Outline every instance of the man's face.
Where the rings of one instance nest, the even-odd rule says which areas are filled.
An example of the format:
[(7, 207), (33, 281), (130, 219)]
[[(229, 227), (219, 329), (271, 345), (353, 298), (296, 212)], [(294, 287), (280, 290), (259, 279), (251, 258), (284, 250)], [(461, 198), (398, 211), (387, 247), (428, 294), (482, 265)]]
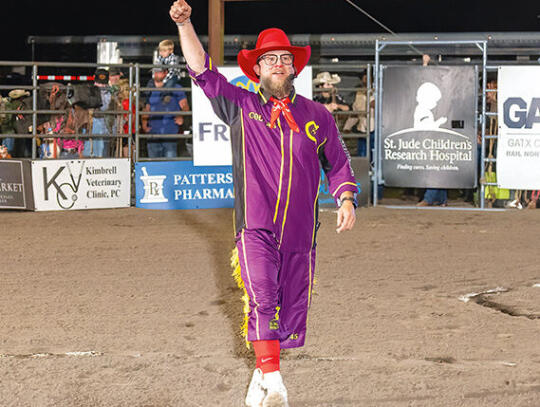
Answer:
[(162, 82), (165, 78), (167, 74), (167, 70), (162, 70), (164, 71), (157, 71), (153, 73), (153, 77), (155, 81), (160, 82)]
[[(292, 90), (292, 81), (296, 72), (293, 62), (289, 64), (283, 63), (291, 59), (291, 52), (284, 50), (273, 50), (264, 54), (259, 58), (258, 62), (254, 67), (254, 71), (260, 77), (260, 81), (264, 88), (276, 94), (275, 96), (285, 97), (289, 94), (287, 92), (284, 96), (280, 93)], [(278, 57), (275, 64), (268, 64), (268, 55), (275, 55)]]
[(109, 83), (112, 85), (114, 85), (118, 83), (120, 79), (120, 74), (111, 74), (109, 77)]
[(362, 83), (365, 88), (367, 85), (367, 76), (368, 75), (364, 74), (362, 76)]

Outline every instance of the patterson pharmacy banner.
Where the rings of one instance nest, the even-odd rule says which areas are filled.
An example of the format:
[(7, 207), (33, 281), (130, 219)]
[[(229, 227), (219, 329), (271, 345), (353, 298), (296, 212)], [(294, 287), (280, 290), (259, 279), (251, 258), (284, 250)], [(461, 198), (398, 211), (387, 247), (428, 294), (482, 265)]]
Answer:
[[(228, 126), (216, 116), (209, 101), (200, 88), (192, 83), (193, 125), (193, 162), (195, 166), (213, 166), (232, 165), (232, 156), (230, 142), (230, 131)], [(252, 81), (244, 75), (239, 67), (220, 67), (219, 71), (234, 85), (256, 93), (259, 89), (259, 84)], [(310, 66), (306, 66), (295, 80), (295, 88), (299, 95), (312, 99), (312, 70)]]
[(540, 189), (540, 67), (534, 66), (506, 66), (498, 68), (498, 115), (499, 133), (497, 143), (497, 182), (499, 187), (511, 189), (527, 189), (536, 190)]
[(232, 208), (234, 203), (232, 171), (232, 166), (195, 167), (192, 161), (165, 161), (163, 162), (142, 162), (136, 163), (136, 183), (136, 206), (148, 209), (175, 209)]
[(35, 210), (69, 210), (130, 207), (130, 163), (128, 159), (89, 159), (87, 160), (46, 160), (32, 161), (32, 174), (35, 205)]
[(382, 127), (381, 142), (382, 166), (385, 185), (399, 187), (440, 188), (472, 188), (476, 186), (477, 157), (476, 124), (476, 91), (477, 75), (474, 67), (465, 66), (439, 67), (395, 67), (385, 67), (383, 75)]

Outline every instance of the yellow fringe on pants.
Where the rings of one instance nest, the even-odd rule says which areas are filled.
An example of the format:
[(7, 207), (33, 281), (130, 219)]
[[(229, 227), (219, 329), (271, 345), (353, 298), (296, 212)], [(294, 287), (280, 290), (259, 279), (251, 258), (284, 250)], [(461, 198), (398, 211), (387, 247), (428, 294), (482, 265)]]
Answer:
[(232, 250), (231, 261), (231, 266), (233, 270), (232, 275), (238, 287), (243, 291), (242, 300), (244, 304), (243, 307), (244, 319), (241, 328), (241, 334), (245, 339), (247, 348), (250, 349), (250, 343), (247, 339), (248, 326), (249, 314), (250, 310), (249, 299), (244, 283), (241, 276), (241, 269), (239, 259), (238, 250), (236, 247)]

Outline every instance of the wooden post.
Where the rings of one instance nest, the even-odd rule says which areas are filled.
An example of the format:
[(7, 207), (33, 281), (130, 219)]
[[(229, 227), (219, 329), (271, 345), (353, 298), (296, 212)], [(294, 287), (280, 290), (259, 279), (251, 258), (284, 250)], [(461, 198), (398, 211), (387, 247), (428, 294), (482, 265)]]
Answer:
[(209, 36), (208, 45), (208, 53), (216, 65), (223, 65), (224, 61), (224, 0), (209, 0), (209, 11), (208, 38)]
[(223, 65), (224, 61), (224, 6), (225, 2), (239, 1), (237, 2), (246, 1), (262, 1), (260, 0), (208, 0), (209, 7), (208, 32), (208, 53), (216, 65)]

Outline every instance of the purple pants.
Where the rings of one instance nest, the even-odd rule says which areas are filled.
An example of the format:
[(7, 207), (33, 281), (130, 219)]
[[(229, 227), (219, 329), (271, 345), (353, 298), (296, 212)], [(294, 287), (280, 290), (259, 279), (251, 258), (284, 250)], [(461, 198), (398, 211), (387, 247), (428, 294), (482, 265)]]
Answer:
[(248, 326), (248, 341), (263, 340), (279, 340), (281, 348), (293, 348), (303, 346), (305, 341), (307, 314), (311, 303), (311, 299), (316, 252), (315, 248), (305, 252), (284, 252), (279, 250), (278, 243), (272, 233), (261, 229), (244, 230), (237, 234), (236, 244), (238, 249), (242, 279), (250, 300), (250, 308)]

